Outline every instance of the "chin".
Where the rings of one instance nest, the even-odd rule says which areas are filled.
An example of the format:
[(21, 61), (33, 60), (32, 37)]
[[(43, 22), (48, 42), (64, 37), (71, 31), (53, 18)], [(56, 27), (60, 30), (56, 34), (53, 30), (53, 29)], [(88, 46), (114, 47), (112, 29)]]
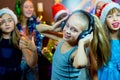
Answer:
[(30, 18), (32, 15), (26, 15), (26, 17)]

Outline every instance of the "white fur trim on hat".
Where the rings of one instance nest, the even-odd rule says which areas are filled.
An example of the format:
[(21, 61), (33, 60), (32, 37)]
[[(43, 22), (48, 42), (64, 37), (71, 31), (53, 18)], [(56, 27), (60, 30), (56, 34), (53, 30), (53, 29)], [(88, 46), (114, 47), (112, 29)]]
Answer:
[(112, 2), (112, 0), (96, 0), (95, 5), (99, 2), (102, 2), (100, 1), (107, 3)]
[(11, 16), (14, 20), (15, 24), (17, 24), (17, 17), (13, 11), (8, 8), (2, 8), (0, 11), (0, 16), (3, 14), (7, 14), (11, 15)]
[(109, 3), (113, 1), (109, 0), (96, 0), (94, 6), (92, 14), (95, 14), (96, 10), (96, 7), (99, 2)]
[(59, 16), (63, 13), (67, 13), (68, 14), (67, 10), (61, 10), (57, 13), (56, 14), (54, 18), (55, 22)]
[(103, 8), (103, 9), (101, 13), (100, 20), (102, 24), (104, 24), (106, 17), (108, 13), (111, 9), (116, 8), (120, 10), (120, 5), (118, 3), (112, 2), (108, 4)]

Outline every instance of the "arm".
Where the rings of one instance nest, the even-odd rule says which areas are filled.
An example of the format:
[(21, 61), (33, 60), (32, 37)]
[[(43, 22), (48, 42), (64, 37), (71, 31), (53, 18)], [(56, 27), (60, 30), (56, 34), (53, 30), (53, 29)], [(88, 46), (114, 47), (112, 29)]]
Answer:
[(73, 66), (76, 68), (81, 68), (85, 67), (88, 63), (88, 61), (86, 53), (84, 47), (84, 45), (80, 40), (78, 44), (78, 49), (75, 54), (73, 62)]
[(22, 50), (23, 56), (24, 56), (26, 61), (29, 67), (30, 65), (31, 69), (33, 67), (37, 64), (38, 57), (37, 54), (37, 50), (34, 42), (34, 38), (32, 36), (32, 41), (27, 37), (26, 36), (22, 36), (20, 40), (20, 41), (19, 45), (21, 50)]
[(86, 54), (85, 49), (87, 47), (89, 47), (89, 44), (93, 38), (93, 33), (92, 33), (90, 34), (89, 34), (85, 37), (79, 40), (78, 43), (78, 49), (74, 55), (73, 62), (73, 66), (77, 68), (82, 68), (87, 66), (88, 62), (88, 58)]
[(63, 38), (59, 36), (53, 33), (54, 34), (45, 33), (43, 33), (41, 34), (49, 38), (54, 40), (61, 41), (62, 39)]
[(60, 41), (62, 38), (62, 34), (61, 30), (62, 32), (62, 27), (60, 25), (62, 21), (66, 20), (68, 16), (66, 16), (66, 17), (61, 20), (60, 20), (53, 25), (52, 26), (44, 24), (40, 24), (36, 26), (36, 30), (40, 33), (49, 38)]
[(38, 24), (40, 25), (36, 25), (36, 30), (41, 33), (43, 32), (52, 31), (53, 29), (53, 27), (49, 25), (43, 24)]
[[(39, 33), (41, 33), (43, 35), (51, 39), (58, 40), (61, 39), (62, 37), (61, 37), (62, 35), (57, 34), (58, 33), (53, 31), (53, 26), (47, 25), (46, 24), (41, 24), (36, 26), (37, 31), (39, 31)], [(53, 31), (53, 32), (52, 31)]]
[(62, 31), (62, 27), (59, 25), (69, 17), (67, 16), (57, 22), (55, 24), (51, 26), (52, 25), (42, 24), (36, 25), (36, 30), (41, 33), (44, 32), (52, 31), (53, 32), (58, 32)]

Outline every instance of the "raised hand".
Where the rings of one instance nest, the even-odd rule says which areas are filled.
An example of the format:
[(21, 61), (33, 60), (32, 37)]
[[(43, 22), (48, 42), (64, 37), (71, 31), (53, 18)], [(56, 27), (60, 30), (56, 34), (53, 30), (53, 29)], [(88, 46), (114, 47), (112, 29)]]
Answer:
[(31, 38), (33, 39), (30, 39), (26, 36), (22, 34), (21, 35), (23, 36), (21, 36), (19, 44), (21, 50), (22, 49), (26, 49), (26, 48), (34, 52), (35, 50), (36, 52), (36, 47), (34, 41), (34, 37)]
[(61, 31), (64, 27), (63, 24), (61, 27), (61, 25), (64, 21), (64, 25), (65, 24), (68, 18), (68, 16), (65, 17), (54, 24), (53, 23), (53, 28), (55, 32), (57, 32)]
[(90, 44), (93, 38), (93, 32), (90, 32), (92, 33), (85, 36), (85, 37), (79, 40), (79, 44), (81, 45), (82, 44), (86, 46), (90, 45), (89, 44), (89, 42)]

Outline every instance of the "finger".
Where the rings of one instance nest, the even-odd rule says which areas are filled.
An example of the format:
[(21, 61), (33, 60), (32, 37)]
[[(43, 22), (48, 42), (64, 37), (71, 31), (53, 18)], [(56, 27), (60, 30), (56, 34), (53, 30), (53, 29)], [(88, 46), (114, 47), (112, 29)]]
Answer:
[(32, 36), (32, 41), (34, 44), (34, 36)]
[(19, 46), (20, 45), (26, 45), (27, 47), (28, 43), (27, 41), (20, 40)]
[(57, 27), (54, 31), (56, 32), (61, 31), (62, 28), (60, 26), (58, 29)]
[(24, 35), (22, 35), (20, 39), (26, 42), (30, 41), (30, 38), (28, 36)]
[(53, 26), (54, 27), (59, 27), (60, 24), (68, 18), (68, 16), (67, 16), (62, 19), (56, 22)]
[(20, 49), (27, 48), (27, 44), (23, 44), (21, 41), (19, 45)]
[(57, 22), (56, 23), (57, 25), (62, 23), (64, 21), (68, 19), (68, 16), (65, 17)]
[(63, 21), (68, 19), (69, 15), (66, 16), (62, 19), (59, 21)]

